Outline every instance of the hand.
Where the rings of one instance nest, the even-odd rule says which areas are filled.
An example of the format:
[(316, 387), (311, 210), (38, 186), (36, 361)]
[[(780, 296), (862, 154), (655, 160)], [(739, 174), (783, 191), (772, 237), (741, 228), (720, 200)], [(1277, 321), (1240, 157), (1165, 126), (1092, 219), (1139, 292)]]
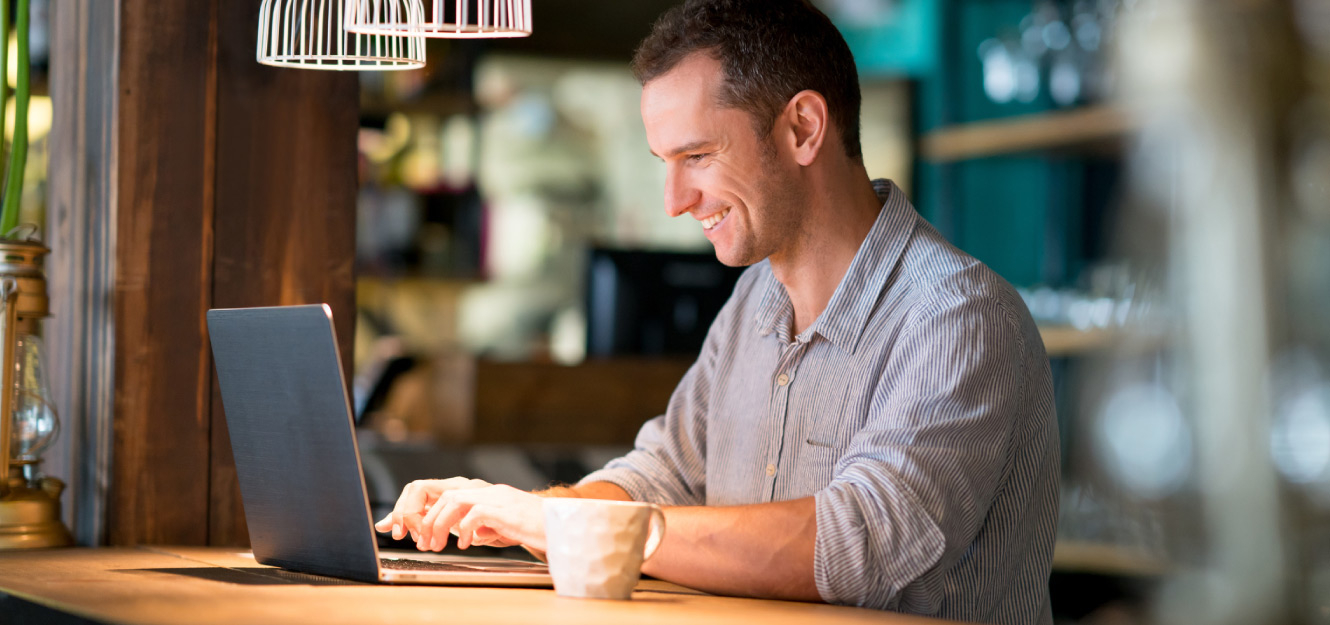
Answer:
[(401, 493), (393, 511), (375, 524), (375, 528), (380, 532), (390, 532), (395, 540), (403, 540), (408, 534), (419, 543), (419, 529), (424, 517), (443, 493), (453, 490), (483, 488), (491, 485), (487, 482), (459, 477), (444, 480), (419, 480), (408, 483)]
[(429, 549), (437, 551), (445, 547), (450, 533), (458, 536), (458, 548), (465, 549), (472, 545), (512, 546), (520, 544), (544, 551), (545, 541), (542, 497), (505, 485), (488, 485), (480, 488), (450, 490), (441, 494), (422, 521), (418, 543), (427, 543)]
[(483, 481), (454, 478), (447, 480), (430, 480), (413, 482), (405, 488), (394, 511), (376, 524), (378, 531), (392, 531), (395, 538), (401, 538), (409, 531), (420, 550), (438, 551), (445, 548), (449, 534), (458, 535), (458, 547), (465, 549), (472, 545), (512, 546), (519, 543), (543, 551), (545, 543), (543, 510), (539, 496), (504, 485), (491, 485)]

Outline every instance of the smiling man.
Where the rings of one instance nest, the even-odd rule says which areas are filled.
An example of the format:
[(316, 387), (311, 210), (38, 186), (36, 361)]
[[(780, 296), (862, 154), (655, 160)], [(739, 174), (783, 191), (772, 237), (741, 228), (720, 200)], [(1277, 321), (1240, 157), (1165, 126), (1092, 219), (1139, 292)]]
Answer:
[(862, 161), (858, 129), (860, 98), (853, 58), (843, 39), (824, 15), (802, 0), (690, 0), (663, 15), (634, 57), (634, 71), (643, 84), (641, 108), (650, 148), (666, 165), (665, 209), (671, 216), (695, 218), (726, 265), (751, 265), (714, 323), (697, 361), (680, 383), (664, 414), (643, 425), (633, 451), (575, 485), (536, 494), (462, 478), (413, 482), (378, 528), (400, 537), (409, 533), (422, 549), (441, 549), (453, 532), (460, 544), (545, 546), (540, 497), (561, 496), (647, 501), (666, 505), (668, 533), (644, 573), (715, 593), (842, 603), (971, 621), (1002, 623), (1051, 623), (1047, 588), (1058, 505), (1058, 441), (1047, 358), (1035, 325), (1015, 290), (980, 263), (951, 246), (919, 216), (894, 183), (870, 180)]

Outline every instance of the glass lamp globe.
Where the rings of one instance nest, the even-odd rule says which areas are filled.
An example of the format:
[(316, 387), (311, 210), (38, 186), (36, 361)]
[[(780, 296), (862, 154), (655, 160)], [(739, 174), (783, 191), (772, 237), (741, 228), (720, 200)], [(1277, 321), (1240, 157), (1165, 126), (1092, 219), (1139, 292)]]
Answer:
[(20, 334), (17, 341), (15, 360), (16, 373), (14, 403), (12, 414), (13, 422), (11, 450), (14, 460), (27, 465), (35, 464), (55, 440), (59, 431), (59, 422), (52, 404), (44, 366), (44, 346), (40, 337), (33, 334)]

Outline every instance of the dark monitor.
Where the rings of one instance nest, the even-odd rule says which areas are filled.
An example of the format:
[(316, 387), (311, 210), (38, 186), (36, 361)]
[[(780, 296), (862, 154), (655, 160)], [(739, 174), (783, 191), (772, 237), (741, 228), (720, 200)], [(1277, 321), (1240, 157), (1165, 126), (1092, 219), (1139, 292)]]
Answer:
[(745, 268), (726, 267), (711, 253), (685, 253), (594, 248), (590, 251), (586, 290), (587, 330), (587, 353), (589, 357), (622, 355), (671, 356), (694, 356), (699, 352), (711, 323), (730, 296), (735, 283)]

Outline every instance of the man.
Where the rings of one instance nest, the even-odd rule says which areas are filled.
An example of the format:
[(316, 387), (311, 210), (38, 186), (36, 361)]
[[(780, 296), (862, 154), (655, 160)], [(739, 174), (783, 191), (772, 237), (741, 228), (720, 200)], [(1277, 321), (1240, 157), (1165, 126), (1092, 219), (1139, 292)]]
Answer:
[(518, 544), (544, 550), (542, 495), (650, 501), (668, 506), (666, 539), (644, 573), (714, 593), (843, 603), (972, 621), (1051, 624), (1047, 590), (1058, 497), (1058, 445), (1048, 364), (1036, 327), (1012, 288), (977, 261), (945, 243), (889, 181), (870, 182), (862, 162), (858, 136), (859, 90), (851, 53), (827, 18), (802, 0), (691, 0), (665, 14), (635, 55), (634, 70), (643, 84), (641, 107), (650, 149), (666, 163), (665, 211), (698, 219), (721, 262), (750, 266), (712, 327), (697, 361), (680, 383), (665, 414), (643, 425), (634, 450), (571, 487), (534, 494), (463, 478), (412, 483), (378, 529), (415, 538), (420, 549), (441, 549), (453, 532), (460, 544)]

